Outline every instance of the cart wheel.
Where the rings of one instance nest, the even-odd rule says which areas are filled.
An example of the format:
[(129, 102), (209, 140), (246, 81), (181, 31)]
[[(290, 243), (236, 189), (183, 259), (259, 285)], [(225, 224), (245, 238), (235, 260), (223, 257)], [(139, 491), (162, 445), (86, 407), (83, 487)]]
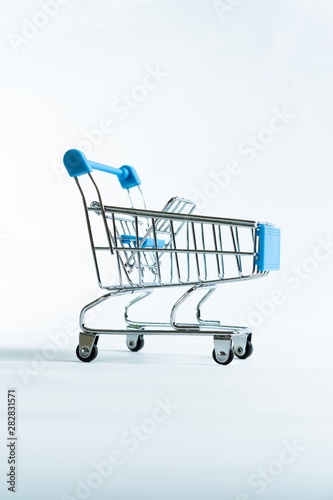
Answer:
[[(240, 359), (246, 359), (252, 355), (253, 351), (253, 346), (250, 340), (248, 340), (246, 346), (245, 353), (242, 348), (238, 348), (236, 347), (234, 351), (235, 355)], [(239, 353), (238, 351), (239, 349)]]
[(222, 365), (227, 365), (232, 362), (233, 358), (234, 358), (234, 354), (232, 349), (230, 349), (229, 354), (229, 356), (225, 362), (222, 362), (217, 359), (215, 349), (213, 349), (212, 354), (212, 356), (215, 362)]
[(79, 344), (76, 349), (76, 354), (78, 359), (83, 362), (90, 362), (97, 358), (98, 353), (98, 349), (96, 345), (97, 344), (93, 345), (92, 351), (88, 357), (82, 357), (80, 353)]
[(136, 345), (135, 344), (132, 348), (131, 344), (130, 346), (131, 342), (135, 343), (132, 341), (127, 342), (127, 347), (128, 347), (130, 351), (134, 352), (138, 352), (139, 351), (144, 347), (144, 337), (143, 335), (139, 335), (138, 338)]

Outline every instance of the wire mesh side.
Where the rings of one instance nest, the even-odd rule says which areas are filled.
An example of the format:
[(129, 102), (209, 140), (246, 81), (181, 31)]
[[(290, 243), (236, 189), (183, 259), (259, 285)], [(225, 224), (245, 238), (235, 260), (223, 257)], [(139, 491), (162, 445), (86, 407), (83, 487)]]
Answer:
[[(155, 285), (205, 283), (230, 279), (245, 279), (251, 277), (256, 271), (255, 260), (257, 254), (256, 249), (255, 227), (240, 227), (193, 220), (187, 221), (168, 218), (168, 213), (163, 216), (142, 216), (138, 210), (131, 217), (123, 215), (120, 208), (113, 211), (106, 210), (106, 218), (111, 240), (114, 244), (113, 250), (117, 261), (119, 277), (119, 284), (125, 283), (138, 286)], [(105, 246), (94, 247), (97, 252), (105, 252), (110, 249)], [(148, 230), (143, 229), (148, 226)]]
[(177, 285), (216, 283), (226, 280), (249, 279), (259, 274), (256, 263), (258, 240), (256, 236), (257, 222), (193, 215), (194, 203), (185, 199), (174, 197), (166, 204), (160, 212), (132, 208), (104, 206), (96, 184), (91, 178), (98, 199), (88, 205), (78, 181), (79, 187), (84, 200), (89, 234), (94, 257), (99, 285), (103, 288), (138, 288)]

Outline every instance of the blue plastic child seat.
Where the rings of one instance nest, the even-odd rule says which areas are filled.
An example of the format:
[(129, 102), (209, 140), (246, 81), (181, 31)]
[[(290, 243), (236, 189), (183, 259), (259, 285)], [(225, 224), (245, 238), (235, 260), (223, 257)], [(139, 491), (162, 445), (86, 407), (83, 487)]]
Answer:
[[(131, 242), (135, 247), (136, 245), (137, 240), (136, 236), (128, 235), (121, 235), (121, 240), (122, 244), (127, 244), (131, 247)], [(156, 248), (154, 239), (152, 238), (146, 238), (140, 247), (143, 248)], [(157, 248), (163, 248), (165, 245), (165, 241), (161, 239), (157, 239), (156, 242), (157, 244)], [(139, 237), (138, 239), (140, 244), (143, 238)]]

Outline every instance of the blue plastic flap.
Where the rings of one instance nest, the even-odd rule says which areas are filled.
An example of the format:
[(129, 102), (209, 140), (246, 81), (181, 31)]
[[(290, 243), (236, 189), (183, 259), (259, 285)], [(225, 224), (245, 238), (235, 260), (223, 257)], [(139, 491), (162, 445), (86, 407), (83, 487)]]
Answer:
[[(146, 238), (141, 245), (142, 237), (138, 237), (141, 249), (142, 248), (156, 248), (154, 239), (152, 238)], [(128, 235), (121, 235), (121, 243), (124, 244), (128, 244), (130, 247), (132, 242), (136, 247), (136, 243), (137, 239), (136, 236)], [(157, 248), (163, 248), (165, 245), (165, 241), (161, 239), (157, 239), (156, 244), (157, 242)]]
[(259, 252), (257, 258), (257, 262), (259, 271), (271, 271), (280, 269), (280, 229), (272, 225), (268, 224), (259, 224), (257, 229), (257, 233), (259, 237)]

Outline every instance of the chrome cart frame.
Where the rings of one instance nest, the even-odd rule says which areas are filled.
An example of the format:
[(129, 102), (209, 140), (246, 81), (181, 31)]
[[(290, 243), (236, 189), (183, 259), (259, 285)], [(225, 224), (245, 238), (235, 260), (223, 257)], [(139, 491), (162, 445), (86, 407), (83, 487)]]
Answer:
[[(132, 351), (139, 351), (144, 346), (144, 335), (211, 335), (214, 340), (213, 358), (217, 363), (225, 365), (230, 363), (235, 355), (242, 360), (252, 355), (251, 331), (247, 327), (222, 325), (219, 321), (202, 319), (201, 307), (220, 283), (249, 280), (267, 275), (269, 271), (279, 269), (280, 249), (280, 230), (272, 225), (253, 221), (201, 216), (193, 214), (196, 205), (191, 201), (176, 197), (171, 199), (161, 211), (142, 209), (111, 206), (104, 204), (101, 193), (92, 174), (94, 169), (117, 175), (122, 188), (127, 189), (131, 201), (131, 188), (140, 187), (140, 181), (134, 167), (124, 166), (118, 169), (87, 160), (81, 151), (71, 150), (64, 155), (64, 163), (70, 176), (74, 178), (82, 198), (98, 283), (107, 293), (88, 304), (81, 310), (79, 344), (77, 348), (77, 357), (84, 362), (92, 361), (98, 354), (97, 344), (100, 334), (124, 334), (127, 338), (127, 347)], [(150, 295), (155, 289), (188, 287), (171, 309), (169, 322), (152, 322), (134, 321), (129, 318), (129, 310), (131, 306)], [(124, 312), (126, 329), (103, 329), (87, 327), (85, 322), (87, 311), (108, 300), (125, 294), (138, 294), (127, 303)], [(196, 305), (196, 323), (177, 322), (177, 313), (181, 305), (196, 292), (201, 290), (204, 294)], [(89, 200), (80, 178), (87, 180), (92, 193)]]

